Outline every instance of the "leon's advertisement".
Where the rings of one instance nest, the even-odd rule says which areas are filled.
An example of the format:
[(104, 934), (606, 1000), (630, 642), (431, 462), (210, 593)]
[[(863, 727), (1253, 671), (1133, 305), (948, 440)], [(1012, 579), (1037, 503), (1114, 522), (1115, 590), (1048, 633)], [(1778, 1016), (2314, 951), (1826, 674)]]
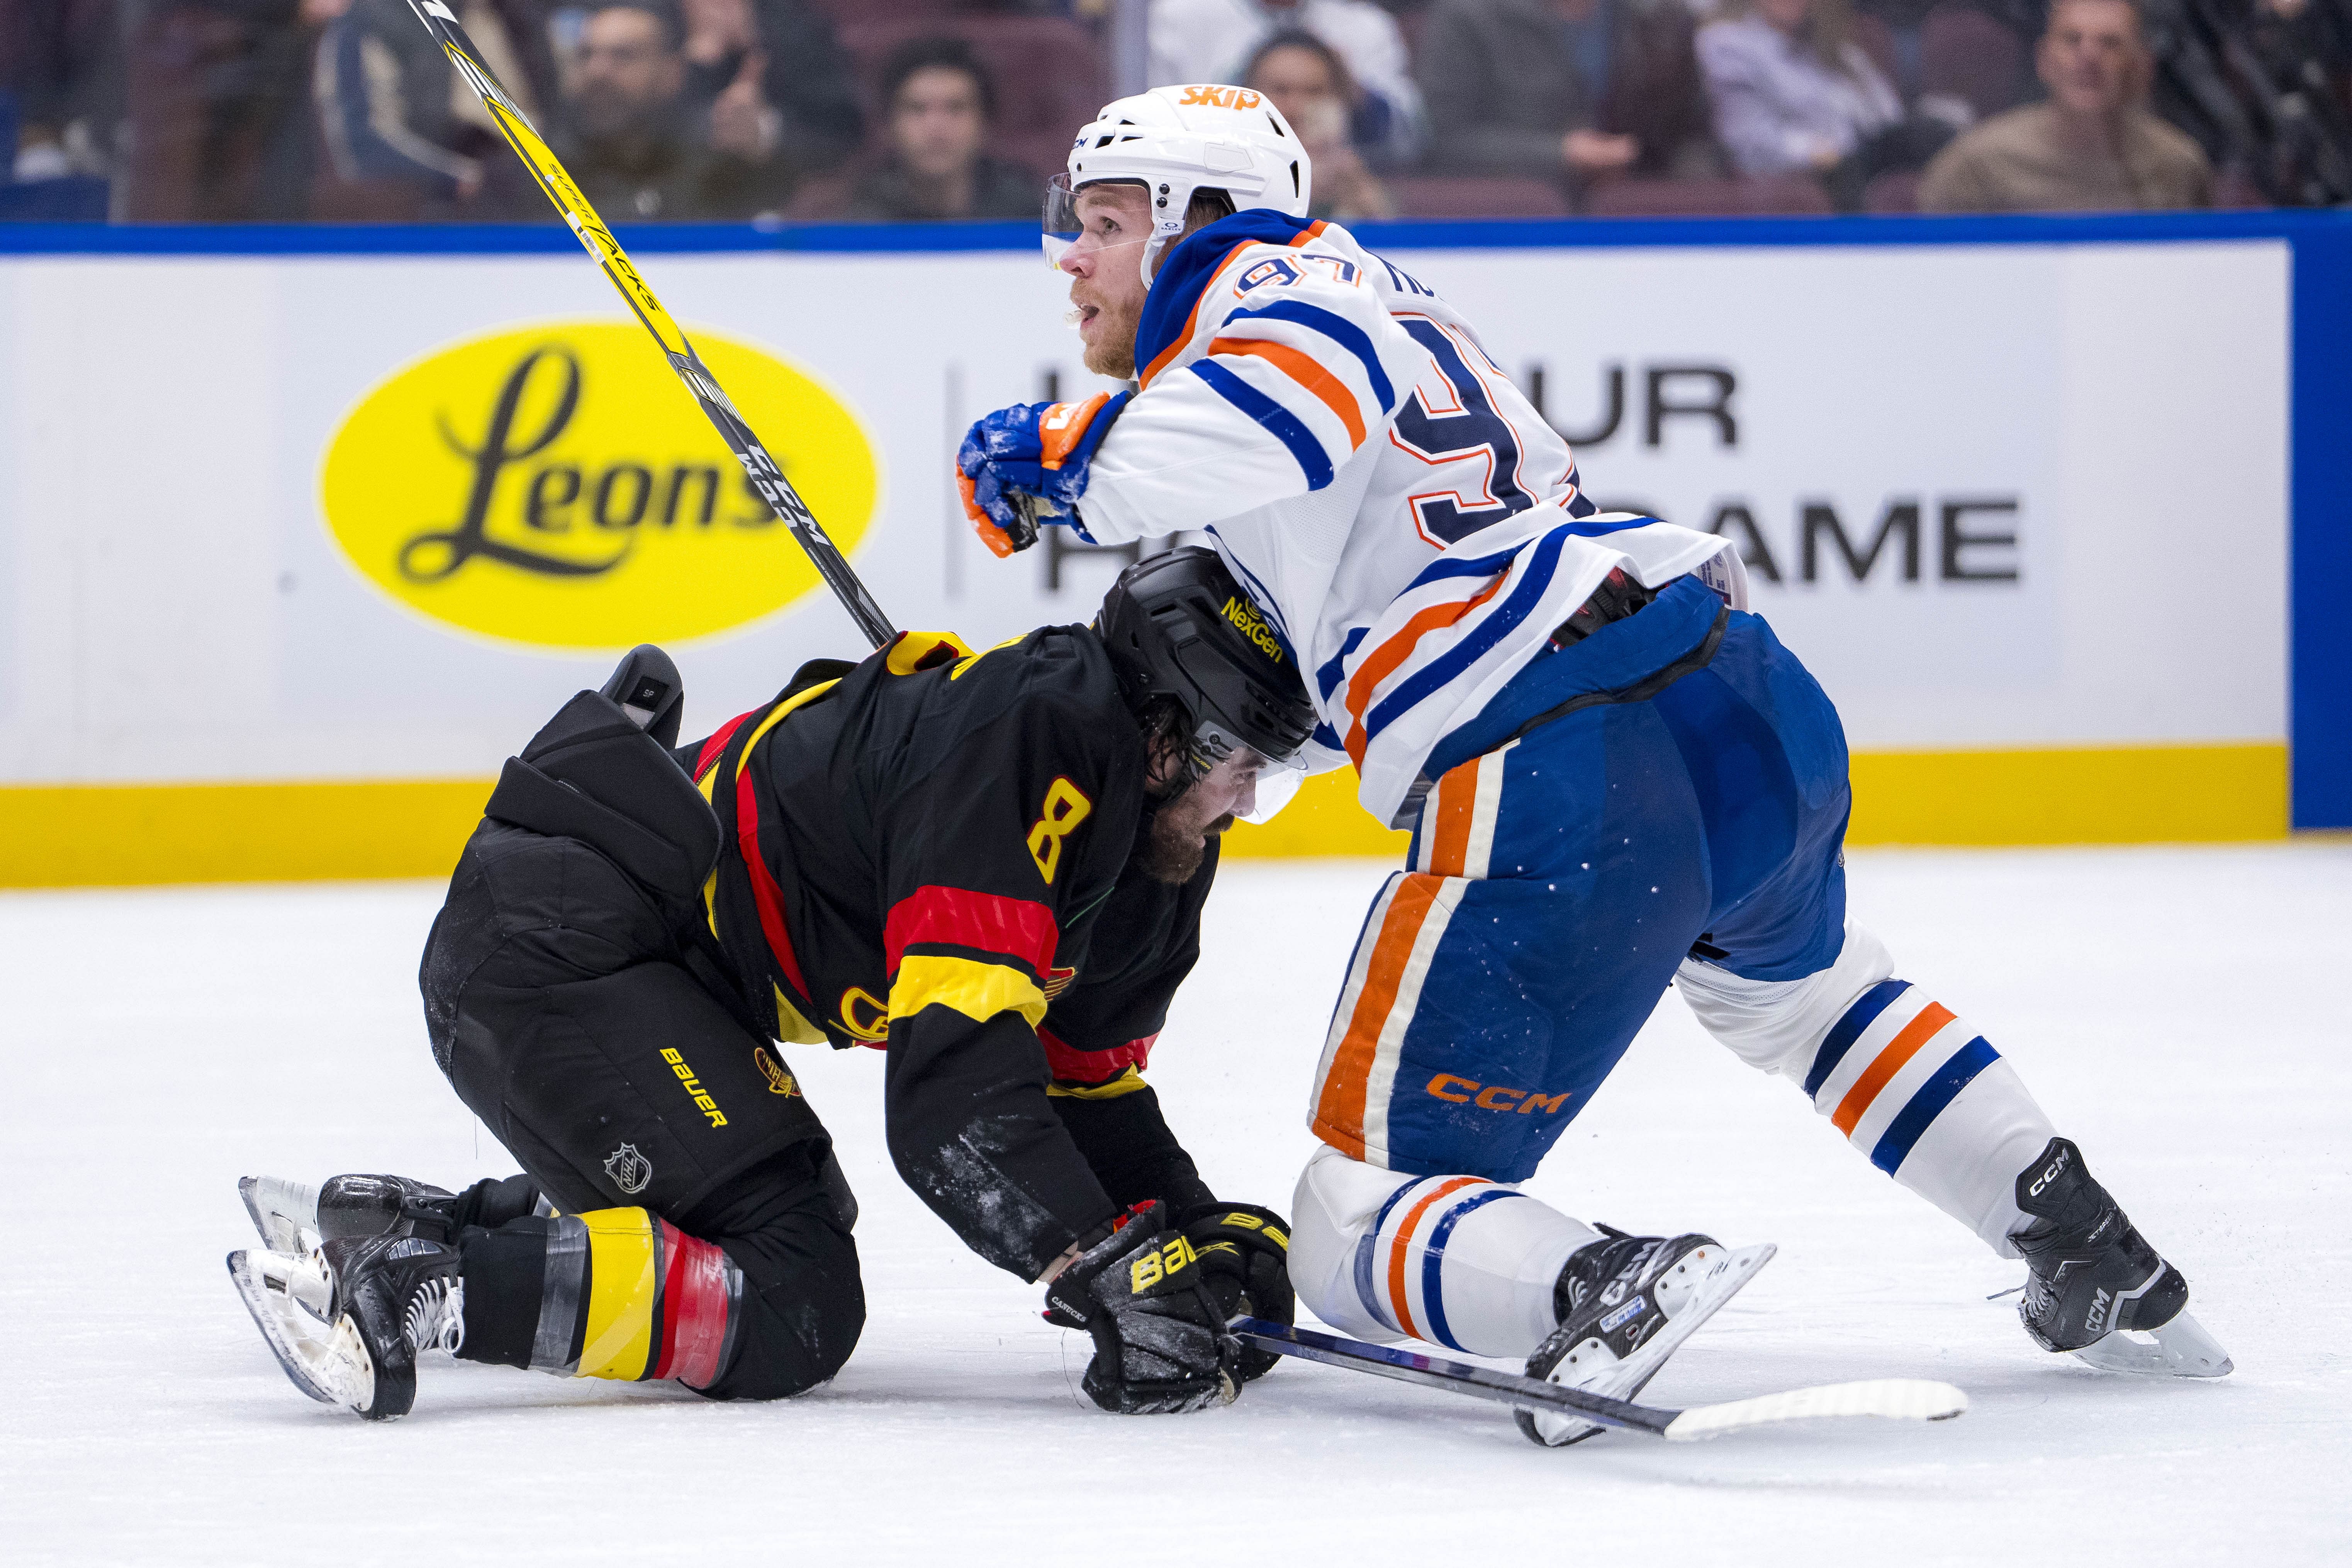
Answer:
[[(452, 628), (538, 649), (581, 651), (686, 640), (740, 626), (781, 610), (821, 584), (814, 568), (746, 480), (734, 458), (634, 322), (562, 321), (496, 332), (446, 347), (391, 375), (359, 402), (330, 442), (320, 476), (323, 517), (338, 546), (368, 582), (404, 606)], [(877, 480), (874, 452), (849, 410), (815, 380), (761, 350), (710, 332), (695, 333), (696, 347), (845, 552), (854, 550), (875, 514)]]

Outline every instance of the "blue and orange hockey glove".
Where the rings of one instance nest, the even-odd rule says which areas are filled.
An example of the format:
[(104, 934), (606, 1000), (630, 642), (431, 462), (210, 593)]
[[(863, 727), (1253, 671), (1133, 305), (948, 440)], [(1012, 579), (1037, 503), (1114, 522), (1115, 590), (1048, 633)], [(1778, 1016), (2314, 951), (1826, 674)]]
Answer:
[(957, 454), (958, 483), (966, 512), (979, 536), (998, 557), (1008, 556), (1037, 542), (1036, 514), (1074, 516), (1077, 500), (1087, 488), (1092, 457), (1131, 394), (1123, 391), (1115, 395), (1097, 393), (1083, 401), (1012, 405), (974, 422)]

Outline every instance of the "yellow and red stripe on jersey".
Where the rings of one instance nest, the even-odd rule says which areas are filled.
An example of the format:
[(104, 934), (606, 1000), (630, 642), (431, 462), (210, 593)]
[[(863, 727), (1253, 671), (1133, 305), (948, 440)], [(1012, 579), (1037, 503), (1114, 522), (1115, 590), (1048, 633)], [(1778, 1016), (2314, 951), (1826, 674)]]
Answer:
[[(770, 707), (738, 752), (734, 773), (734, 836), (752, 889), (755, 908), (764, 939), (781, 972), (793, 987), (793, 1002), (804, 1005), (809, 1000), (807, 986), (784, 921), (782, 892), (760, 851), (755, 782), (748, 765), (753, 752), (768, 733), (787, 716), (832, 690), (837, 679), (814, 685)], [(731, 721), (706, 743), (697, 760), (698, 786), (715, 807), (718, 804), (716, 767), (742, 725), (761, 710), (754, 710)], [(717, 877), (715, 869), (705, 888), (706, 910), (714, 935), (718, 934), (715, 906)]]
[(946, 1005), (980, 1022), (1006, 1011), (1018, 1011), (1034, 1028), (1047, 1007), (1044, 984), (1052, 973), (1059, 928), (1051, 910), (1042, 903), (962, 889), (926, 884), (893, 907), (885, 921), (885, 961), (892, 978), (888, 1004), (890, 1018), (910, 1017), (930, 1005)]
[(1157, 1033), (1104, 1049), (1078, 1049), (1042, 1026), (1036, 1031), (1045, 1053), (1049, 1073), (1048, 1096), (1102, 1100), (1117, 1098), (1149, 1087), (1140, 1075), (1157, 1038)]

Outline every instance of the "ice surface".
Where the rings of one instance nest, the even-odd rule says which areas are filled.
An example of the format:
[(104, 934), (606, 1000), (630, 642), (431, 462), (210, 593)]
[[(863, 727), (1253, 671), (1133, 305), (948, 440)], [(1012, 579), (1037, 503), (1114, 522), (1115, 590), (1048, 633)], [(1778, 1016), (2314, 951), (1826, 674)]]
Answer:
[[(1855, 907), (1917, 979), (2004, 1050), (2134, 1217), (2189, 1275), (2195, 1309), (2240, 1368), (2221, 1384), (2125, 1381), (2033, 1350), (1998, 1292), (2022, 1276), (1849, 1151), (1790, 1087), (1751, 1072), (1706, 1038), (1672, 998), (1531, 1186), (1565, 1209), (1625, 1226), (1780, 1242), (1780, 1259), (1667, 1366), (1648, 1396), (1675, 1405), (1831, 1381), (1920, 1374), (1959, 1384), (1975, 1403), (1958, 1423), (1790, 1428), (1675, 1449), (1619, 1435), (1550, 1453), (1524, 1443), (1505, 1411), (1307, 1363), (1286, 1365), (1223, 1412), (1125, 1420), (1096, 1412), (1075, 1392), (1087, 1342), (1037, 1321), (1037, 1292), (967, 1256), (890, 1173), (879, 1132), (879, 1059), (801, 1047), (790, 1059), (836, 1135), (858, 1195), (871, 1318), (856, 1357), (832, 1385), (783, 1405), (714, 1407), (672, 1387), (574, 1382), (429, 1359), (413, 1417), (372, 1426), (302, 1398), (278, 1372), (234, 1295), (221, 1258), (250, 1239), (235, 1178), (388, 1169), (451, 1185), (514, 1168), (443, 1086), (425, 1048), (413, 973), (438, 889), (418, 885), (1, 896), (0, 1153), (10, 1185), (0, 1216), (0, 1555), (10, 1563), (1496, 1563), (1642, 1560), (1767, 1563), (2317, 1563), (2352, 1556), (2352, 1360), (2347, 1360), (2352, 1047), (2341, 984), (2352, 948), (2352, 843), (2223, 849), (1854, 855)], [(1306, 1154), (1302, 1098), (1341, 964), (1381, 867), (1254, 864), (1233, 867), (1211, 905), (1205, 959), (1162, 1039), (1150, 1074), (1209, 1179), (1223, 1193), (1283, 1206)]]

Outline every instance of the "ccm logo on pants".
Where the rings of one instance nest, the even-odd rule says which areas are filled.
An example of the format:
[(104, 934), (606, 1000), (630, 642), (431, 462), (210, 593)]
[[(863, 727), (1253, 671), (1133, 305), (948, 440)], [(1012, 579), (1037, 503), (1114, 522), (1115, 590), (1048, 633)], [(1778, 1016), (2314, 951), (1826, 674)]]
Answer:
[(1528, 1113), (1541, 1108), (1549, 1114), (1559, 1113), (1571, 1095), (1568, 1090), (1549, 1097), (1500, 1086), (1483, 1086), (1474, 1080), (1443, 1072), (1429, 1080), (1424, 1091), (1434, 1098), (1456, 1103), (1471, 1103), (1485, 1110)]

